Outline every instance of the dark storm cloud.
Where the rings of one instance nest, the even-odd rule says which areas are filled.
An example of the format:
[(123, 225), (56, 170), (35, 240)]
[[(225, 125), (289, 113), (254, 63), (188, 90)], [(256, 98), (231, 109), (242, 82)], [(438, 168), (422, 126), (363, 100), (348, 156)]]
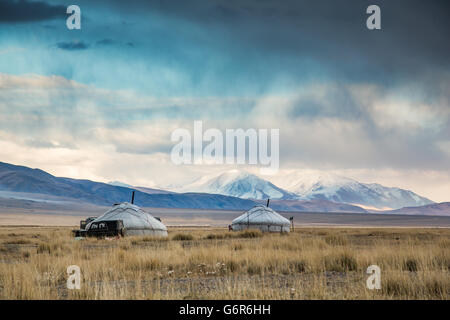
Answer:
[[(427, 82), (434, 69), (438, 70), (450, 67), (450, 41), (448, 41), (450, 2), (446, 1), (396, 0), (353, 0), (341, 1), (319, 0), (315, 1), (297, 0), (276, 1), (268, 0), (202, 0), (144, 1), (132, 0), (126, 2), (116, 0), (96, 2), (99, 7), (106, 4), (129, 15), (143, 16), (156, 13), (180, 21), (188, 22), (199, 27), (199, 37), (211, 47), (226, 50), (236, 61), (248, 59), (248, 65), (260, 63), (274, 64), (281, 71), (288, 69), (292, 74), (301, 73), (305, 77), (315, 78), (317, 70), (310, 71), (302, 62), (306, 59), (316, 63), (330, 75), (353, 81), (375, 81), (388, 86), (406, 78)], [(382, 30), (369, 31), (366, 27), (366, 8), (373, 3), (381, 7)]]
[[(290, 77), (294, 80), (303, 79), (337, 78), (346, 81), (374, 81), (388, 87), (404, 80), (422, 82), (426, 85), (437, 80), (433, 72), (450, 68), (450, 44), (448, 40), (450, 1), (394, 0), (348, 0), (344, 1), (322, 0), (311, 1), (307, 0), (173, 0), (169, 1), (145, 0), (80, 0), (76, 3), (82, 8), (84, 22), (87, 14), (93, 18), (91, 27), (85, 26), (84, 36), (107, 40), (112, 39), (99, 34), (93, 22), (101, 25), (104, 17), (116, 15), (120, 16), (120, 22), (109, 24), (110, 32), (124, 36), (128, 29), (145, 42), (154, 42), (153, 48), (164, 48), (165, 59), (173, 60), (187, 59), (182, 50), (208, 52), (215, 58), (220, 51), (224, 56), (219, 59), (219, 63), (233, 63), (235, 66), (222, 68), (222, 78), (225, 83), (236, 83), (232, 79), (240, 76), (248, 82), (248, 74), (253, 74), (258, 78), (263, 90), (270, 89), (270, 80), (259, 75), (262, 69), (271, 74)], [(6, 1), (1, 2), (0, 22), (43, 20), (61, 14), (65, 18), (65, 7), (56, 2)], [(369, 31), (366, 27), (366, 8), (374, 3), (381, 7), (382, 30)], [(198, 73), (210, 71), (201, 69), (204, 59), (199, 55), (199, 61), (186, 61), (183, 67), (189, 71), (194, 70)], [(151, 23), (157, 17), (162, 23), (161, 34), (150, 34)], [(135, 39), (114, 39), (132, 48)], [(177, 37), (169, 33), (179, 29)], [(194, 73), (195, 81), (201, 76)], [(100, 42), (98, 46), (112, 44)], [(158, 36), (168, 40), (163, 43)]]
[(118, 46), (123, 46), (131, 48), (135, 47), (135, 44), (132, 42), (124, 42), (108, 38), (104, 38), (106, 39), (99, 40), (94, 44), (99, 47)]
[(90, 45), (81, 41), (71, 41), (69, 42), (60, 42), (55, 45), (59, 48), (59, 49), (71, 51), (82, 50), (88, 49)]
[[(95, 50), (100, 50), (108, 56), (103, 59), (105, 63), (120, 57), (147, 67), (137, 71), (165, 69), (178, 76), (159, 82), (159, 88), (148, 81), (137, 82), (136, 70), (123, 71), (121, 84), (112, 83), (115, 78), (105, 67), (90, 78), (105, 80), (101, 85), (112, 87), (134, 82), (143, 91), (155, 90), (158, 94), (237, 94), (242, 95), (289, 91), (311, 81), (324, 82), (331, 80), (346, 83), (370, 82), (390, 88), (405, 82), (414, 82), (428, 88), (431, 96), (438, 86), (442, 75), (448, 74), (450, 69), (450, 43), (447, 39), (450, 22), (447, 16), (450, 9), (450, 1), (392, 0), (318, 0), (314, 1), (306, 0), (179, 0), (163, 1), (77, 0), (82, 12), (82, 30), (77, 32), (78, 39), (90, 44), (94, 57), (100, 57)], [(369, 31), (366, 27), (366, 8), (374, 3), (381, 7), (382, 30)], [(48, 32), (44, 37), (54, 36), (52, 43), (59, 41), (70, 41), (75, 32), (68, 31), (63, 20), (52, 33)], [(48, 69), (65, 68), (63, 64), (53, 67), (53, 61), (48, 64)], [(62, 3), (55, 0), (47, 0), (47, 7)], [(118, 49), (110, 52), (109, 47)], [(64, 0), (64, 5), (71, 4)], [(64, 9), (62, 17), (66, 16)]]
[(112, 45), (116, 43), (113, 39), (105, 38), (107, 39), (103, 39), (96, 42), (97, 45), (101, 46), (105, 46)]
[(23, 0), (18, 1), (16, 0), (2, 0), (0, 3), (0, 23), (12, 23), (31, 22), (42, 21), (60, 17), (65, 17), (67, 7), (59, 5), (52, 5), (45, 2), (39, 2)]

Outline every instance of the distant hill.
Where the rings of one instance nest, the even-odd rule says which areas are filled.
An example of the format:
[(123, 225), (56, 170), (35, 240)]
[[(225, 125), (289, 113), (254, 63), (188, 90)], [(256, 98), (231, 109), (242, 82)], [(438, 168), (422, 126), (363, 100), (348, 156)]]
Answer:
[(107, 183), (110, 185), (124, 187), (129, 188), (133, 188), (133, 186), (119, 181), (111, 181)]
[(400, 209), (388, 211), (384, 211), (381, 213), (393, 214), (416, 215), (433, 215), (446, 216), (450, 216), (450, 202), (445, 202), (441, 203), (438, 203), (415, 207), (405, 207)]
[(164, 190), (151, 188), (143, 187), (135, 187), (135, 190), (138, 190), (145, 193), (150, 194), (174, 194), (175, 192), (168, 191)]
[(135, 190), (138, 190), (145, 193), (152, 194), (170, 194), (175, 192), (173, 192), (159, 189), (144, 187), (137, 187), (118, 181), (112, 181), (107, 183), (110, 185), (124, 187)]
[[(12, 197), (10, 192), (50, 195), (75, 200), (102, 206), (109, 206), (115, 203), (121, 202), (130, 201), (133, 189), (87, 180), (81, 180), (66, 178), (56, 177), (39, 169), (33, 169), (22, 166), (18, 166), (0, 162), (0, 191), (7, 191), (9, 199)], [(137, 205), (144, 207), (150, 207), (216, 209), (237, 210), (248, 209), (255, 205), (254, 201), (221, 195), (189, 193), (181, 194), (172, 193), (160, 194), (151, 194), (137, 190), (135, 200)], [(41, 199), (38, 195), (35, 199)]]
[(349, 213), (366, 213), (366, 210), (358, 206), (341, 203), (338, 203), (326, 200), (271, 200), (270, 205), (273, 209), (281, 211), (288, 211), (311, 212), (333, 212), (338, 213), (342, 212)]

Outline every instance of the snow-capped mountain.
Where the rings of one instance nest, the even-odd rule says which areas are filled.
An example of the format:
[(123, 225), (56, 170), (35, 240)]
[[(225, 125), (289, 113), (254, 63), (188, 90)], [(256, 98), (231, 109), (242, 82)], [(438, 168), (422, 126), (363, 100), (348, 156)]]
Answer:
[(335, 202), (360, 206), (367, 209), (388, 210), (406, 207), (421, 206), (434, 203), (428, 199), (420, 196), (411, 191), (398, 188), (388, 187), (373, 183), (362, 183), (353, 179), (330, 173), (302, 171), (289, 172), (288, 174), (272, 178), (272, 182), (268, 181), (248, 172), (237, 170), (232, 170), (220, 174), (205, 176), (191, 183), (181, 187), (170, 189), (176, 192), (197, 192), (218, 194), (248, 199), (262, 199), (303, 200), (326, 200)]
[(343, 203), (354, 204), (368, 208), (385, 209), (396, 209), (408, 206), (420, 206), (434, 203), (430, 200), (420, 196), (411, 191), (393, 187), (387, 187), (374, 183), (369, 184), (359, 182), (353, 179), (329, 173), (305, 172), (300, 172), (302, 171), (288, 174), (284, 180), (283, 187), (287, 190), (298, 195), (303, 199), (323, 199)]
[(293, 193), (289, 192), (278, 187), (268, 181), (247, 172), (236, 170), (232, 170), (219, 174), (205, 176), (185, 186), (172, 189), (172, 191), (181, 192), (197, 192), (218, 194), (237, 197), (245, 199), (265, 199), (269, 198), (274, 199), (298, 199), (299, 197)]

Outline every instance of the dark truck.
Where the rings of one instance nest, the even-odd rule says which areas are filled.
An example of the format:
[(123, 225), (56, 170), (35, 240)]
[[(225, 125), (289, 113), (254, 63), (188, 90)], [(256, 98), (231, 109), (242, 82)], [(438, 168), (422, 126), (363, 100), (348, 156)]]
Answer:
[[(80, 229), (72, 231), (75, 237), (96, 237), (98, 238), (107, 237), (124, 236), (123, 228), (124, 229), (122, 220), (110, 220), (91, 222), (97, 218), (91, 217), (87, 219), (80, 222)], [(86, 226), (91, 223), (89, 230), (86, 230)]]

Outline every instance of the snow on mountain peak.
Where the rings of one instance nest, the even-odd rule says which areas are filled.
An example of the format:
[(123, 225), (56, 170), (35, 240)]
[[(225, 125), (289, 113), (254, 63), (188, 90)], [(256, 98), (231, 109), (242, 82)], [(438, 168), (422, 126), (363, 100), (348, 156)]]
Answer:
[(275, 199), (290, 198), (288, 199), (296, 198), (296, 196), (255, 175), (245, 171), (235, 170), (230, 170), (219, 174), (204, 176), (190, 184), (189, 184), (175, 191), (182, 192), (203, 192), (234, 196), (247, 199), (265, 199), (270, 198)]
[(290, 172), (280, 180), (281, 184), (285, 189), (298, 195), (303, 199), (323, 199), (343, 203), (353, 204), (368, 207), (372, 207), (380, 209), (391, 208), (400, 208), (406, 206), (418, 206), (433, 203), (428, 199), (424, 198), (408, 190), (397, 188), (386, 187), (375, 183), (368, 184), (359, 182), (353, 179), (345, 177), (332, 173), (307, 170), (299, 170), (294, 172)]
[(357, 183), (355, 180), (330, 173), (312, 173), (298, 172), (300, 173), (291, 176), (292, 181), (290, 185), (286, 187), (286, 189), (299, 195), (304, 196), (314, 192), (327, 191), (328, 193), (333, 192), (338, 189), (344, 186), (349, 185), (353, 185)]
[(222, 173), (202, 177), (195, 181), (182, 187), (171, 190), (178, 192), (199, 192), (219, 194), (238, 197), (246, 199), (258, 199), (309, 200), (324, 200), (381, 209), (391, 208), (395, 209), (408, 206), (419, 206), (429, 204), (433, 202), (410, 191), (397, 188), (386, 187), (375, 183), (370, 184), (362, 183), (350, 178), (327, 172), (302, 170), (286, 172), (286, 174), (273, 177), (270, 182), (248, 172), (239, 170), (230, 170)]

